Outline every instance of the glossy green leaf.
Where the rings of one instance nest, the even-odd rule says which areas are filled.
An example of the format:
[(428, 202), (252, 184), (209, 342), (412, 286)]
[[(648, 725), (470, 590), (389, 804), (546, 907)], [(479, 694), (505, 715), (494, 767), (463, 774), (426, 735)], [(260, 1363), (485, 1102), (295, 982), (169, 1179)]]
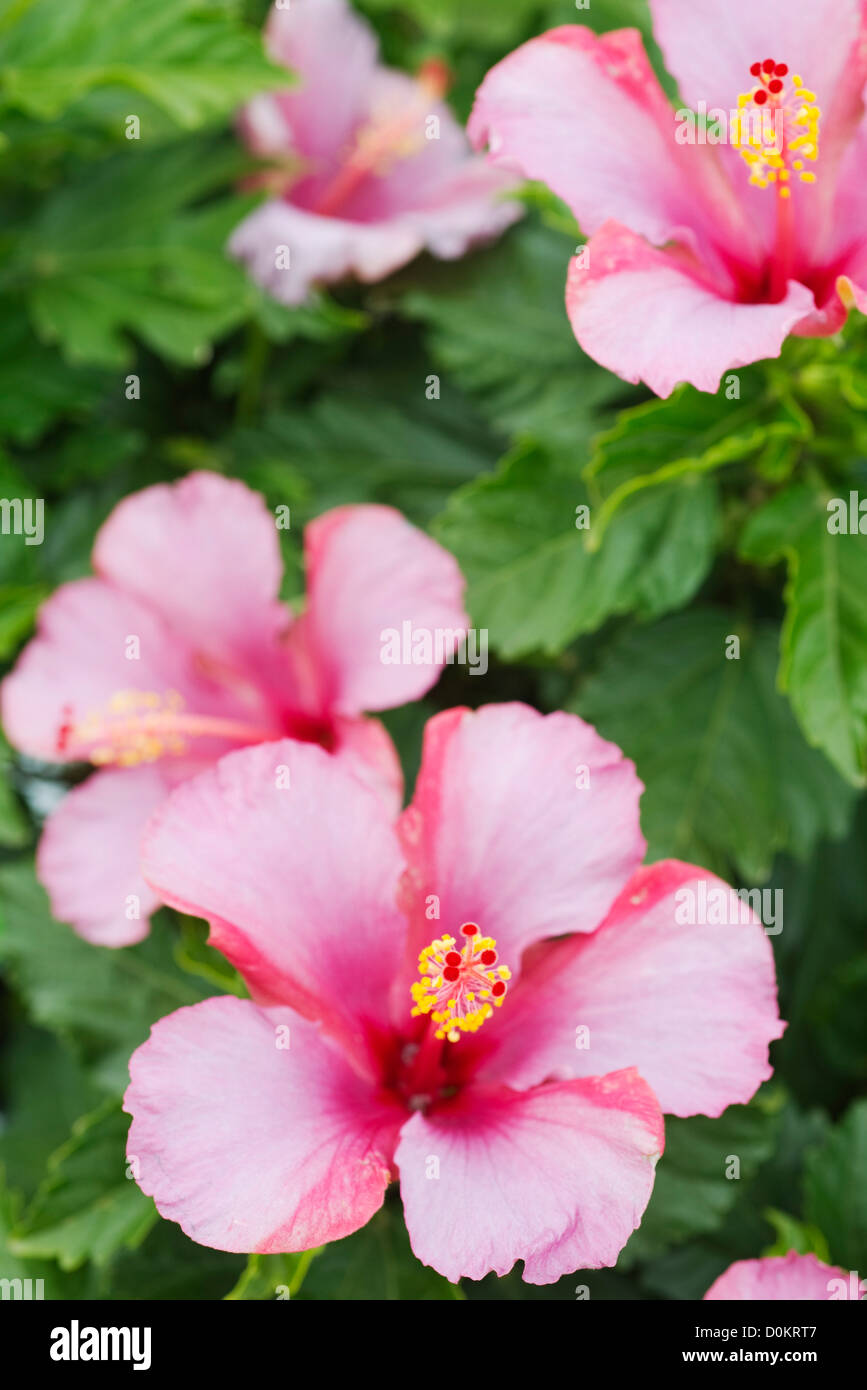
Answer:
[(527, 446), (508, 456), (494, 475), (480, 478), (454, 494), (435, 527), (437, 536), (455, 554), (468, 580), (468, 606), (475, 625), (489, 629), (491, 645), (510, 661), (535, 652), (556, 655), (581, 634), (594, 631), (611, 615), (637, 611), (643, 616), (654, 616), (686, 602), (700, 585), (712, 563), (718, 524), (714, 485), (703, 479), (691, 479), (635, 497), (597, 550), (593, 546), (594, 513), (589, 512), (590, 529), (583, 528), (589, 498), (575, 466), (557, 454)]
[(49, 122), (96, 89), (125, 88), (134, 114), (137, 95), (157, 105), (181, 128), (192, 129), (220, 117), (228, 117), (243, 100), (268, 87), (288, 86), (292, 78), (267, 62), (259, 34), (239, 22), (224, 5), (207, 4), (202, 0), (132, 0), (64, 0), (60, 7), (51, 0), (2, 0), (0, 7), (0, 36), (5, 54), (0, 77), (0, 104)]

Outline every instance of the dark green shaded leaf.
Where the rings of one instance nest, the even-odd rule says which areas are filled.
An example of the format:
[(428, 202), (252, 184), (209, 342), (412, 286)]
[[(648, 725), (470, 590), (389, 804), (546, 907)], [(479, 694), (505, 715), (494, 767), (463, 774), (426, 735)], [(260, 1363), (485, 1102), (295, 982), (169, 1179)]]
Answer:
[(196, 979), (179, 971), (172, 958), (173, 932), (169, 921), (158, 918), (148, 939), (134, 947), (117, 950), (94, 946), (77, 937), (70, 928), (52, 921), (44, 892), (36, 882), (30, 865), (11, 864), (0, 867), (0, 961), (26, 1002), (35, 1022), (60, 1034), (92, 1067), (97, 1084), (117, 1094), (126, 1087), (128, 1056), (147, 1037), (151, 1023), (180, 1006), (195, 1003), (213, 991)]
[(788, 567), (787, 611), (781, 639), (780, 686), (787, 693), (809, 743), (824, 750), (838, 769), (855, 785), (867, 785), (867, 534), (831, 534), (828, 506), (832, 494), (827, 489), (801, 484), (778, 495), (752, 518), (742, 539), (741, 556), (765, 566), (785, 559)]
[(154, 1204), (136, 1185), (126, 1159), (125, 1148), (129, 1119), (112, 1100), (75, 1122), (71, 1136), (49, 1160), (47, 1175), (28, 1208), (15, 1226), (9, 1243), (14, 1253), (27, 1257), (55, 1258), (63, 1270), (71, 1270), (90, 1260), (101, 1267), (122, 1247), (136, 1248), (158, 1218)]
[[(652, 859), (672, 856), (704, 865), (726, 876), (733, 868), (750, 886), (768, 879), (775, 855), (784, 849), (804, 858), (821, 837), (844, 835), (854, 798), (828, 763), (804, 743), (785, 700), (775, 690), (775, 634), (772, 628), (749, 629), (728, 612), (698, 608), (648, 628), (628, 632), (611, 645), (597, 674), (581, 689), (573, 707), (634, 759), (646, 789), (642, 801), (642, 823)], [(740, 658), (727, 660), (726, 651), (732, 637), (740, 641)]]
[(811, 1151), (807, 1156), (805, 1186), (807, 1218), (821, 1230), (827, 1240), (833, 1262), (848, 1270), (859, 1270), (863, 1279), (867, 1261), (867, 1101), (862, 1100), (851, 1106), (845, 1117), (828, 1136), (823, 1145)]

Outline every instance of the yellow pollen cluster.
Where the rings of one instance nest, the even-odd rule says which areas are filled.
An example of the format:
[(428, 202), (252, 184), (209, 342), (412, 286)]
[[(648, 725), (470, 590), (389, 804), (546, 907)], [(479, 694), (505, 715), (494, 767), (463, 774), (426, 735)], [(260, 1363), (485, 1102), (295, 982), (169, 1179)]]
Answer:
[(815, 163), (819, 155), (819, 129), (822, 113), (816, 102), (816, 94), (805, 87), (801, 76), (793, 75), (790, 87), (772, 74), (761, 73), (756, 89), (738, 96), (738, 110), (732, 124), (732, 143), (750, 169), (750, 183), (761, 188), (775, 187), (780, 198), (787, 201), (791, 196), (791, 184), (794, 177), (805, 183), (815, 183), (816, 175), (805, 167), (805, 162)]
[(457, 1042), (461, 1032), (476, 1032), (504, 1001), (511, 972), (507, 966), (498, 964), (495, 939), (483, 937), (474, 923), (466, 923), (460, 928), (464, 939), (463, 951), (458, 951), (456, 939), (448, 935), (436, 939), (422, 950), (419, 957), (420, 979), (410, 987), (414, 1004), (412, 1016), (429, 1014), (436, 1025), (435, 1038)]
[(90, 712), (83, 721), (71, 730), (70, 741), (73, 746), (92, 745), (87, 755), (94, 764), (127, 767), (154, 761), (166, 754), (183, 754), (188, 746), (172, 727), (185, 702), (177, 691), (170, 691), (165, 694), (128, 690), (115, 693), (105, 709)]

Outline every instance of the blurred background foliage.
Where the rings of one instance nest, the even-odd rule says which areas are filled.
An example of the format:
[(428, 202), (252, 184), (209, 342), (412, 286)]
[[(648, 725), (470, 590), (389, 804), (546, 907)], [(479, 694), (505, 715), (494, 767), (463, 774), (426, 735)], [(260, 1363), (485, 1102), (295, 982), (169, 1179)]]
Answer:
[[(311, 1257), (234, 1257), (198, 1247), (157, 1215), (126, 1172), (121, 1097), (129, 1054), (161, 1014), (237, 983), (205, 941), (204, 927), (163, 910), (147, 942), (119, 952), (89, 947), (52, 919), (32, 868), (39, 821), (66, 785), (52, 770), (17, 760), (0, 740), (0, 936), (2, 1064), (0, 1274), (45, 1279), (46, 1298), (557, 1298), (697, 1298), (732, 1259), (798, 1248), (867, 1274), (867, 955), (863, 946), (867, 905), (867, 537), (827, 534), (827, 500), (866, 485), (867, 335), (859, 322), (828, 342), (789, 342), (780, 361), (739, 370), (740, 399), (683, 389), (663, 403), (607, 374), (580, 353), (563, 312), (564, 273), (581, 230), (544, 189), (527, 189), (527, 218), (497, 245), (449, 265), (422, 258), (377, 287), (342, 287), (293, 312), (271, 303), (224, 254), (226, 237), (254, 200), (237, 190), (248, 163), (232, 129), (239, 102), (283, 80), (261, 54), (262, 0), (0, 0), (0, 496), (46, 499), (45, 544), (0, 537), (0, 671), (11, 663), (52, 587), (87, 572), (94, 531), (125, 493), (201, 466), (237, 476), (293, 511), (286, 542), (286, 596), (301, 592), (300, 537), (305, 520), (340, 501), (379, 500), (398, 506), (452, 550), (466, 572), (473, 623), (489, 629), (494, 661), (484, 681), (451, 668), (427, 701), (387, 716), (412, 781), (423, 721), (436, 707), (514, 698), (581, 713), (632, 756), (647, 787), (642, 809), (650, 856), (691, 858), (743, 886), (784, 888), (784, 931), (773, 939), (788, 1032), (775, 1049), (776, 1076), (751, 1103), (715, 1119), (672, 1120), (647, 1218), (613, 1271), (581, 1272), (546, 1290), (524, 1285), (517, 1274), (454, 1288), (412, 1259), (394, 1193), (369, 1228)], [(446, 57), (454, 73), (453, 104), (463, 118), (485, 70), (516, 44), (556, 22), (649, 29), (645, 0), (495, 0), (362, 0), (390, 63), (412, 70), (433, 54)], [(141, 139), (125, 139), (127, 115), (140, 117)], [(740, 660), (722, 657), (730, 635), (741, 638)], [(575, 529), (580, 505), (591, 506), (591, 530)], [(424, 396), (429, 374), (441, 377), (440, 400)], [(128, 374), (140, 377), (140, 400), (126, 398)], [(740, 1180), (725, 1178), (729, 1155), (740, 1157)]]

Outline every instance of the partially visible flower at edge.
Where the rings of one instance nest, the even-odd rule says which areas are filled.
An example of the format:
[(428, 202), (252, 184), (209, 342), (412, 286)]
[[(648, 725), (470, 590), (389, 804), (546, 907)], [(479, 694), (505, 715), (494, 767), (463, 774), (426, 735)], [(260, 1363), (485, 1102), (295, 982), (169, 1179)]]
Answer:
[(99, 770), (67, 794), (47, 819), (37, 854), (37, 874), (49, 893), (54, 914), (95, 945), (124, 946), (143, 938), (158, 900), (141, 876), (138, 847), (144, 824), (172, 787), (234, 748), (291, 737), (320, 744), (370, 782), (395, 810), (402, 801), (402, 774), (394, 745), (381, 722), (361, 713), (392, 708), (423, 695), (437, 680), (443, 662), (383, 665), (381, 633), (407, 622), (426, 631), (466, 631), (461, 572), (451, 555), (389, 506), (347, 505), (322, 514), (305, 528), (306, 606), (298, 618), (278, 598), (283, 569), (276, 522), (260, 496), (236, 480), (201, 471), (170, 485), (155, 485), (120, 502), (98, 532), (93, 551), (94, 576), (65, 584), (42, 606), (35, 635), (0, 688), (0, 716), (10, 743), (28, 755), (51, 762), (91, 762)]
[(767, 1044), (780, 1035), (771, 945), (754, 915), (727, 927), (677, 925), (677, 895), (714, 876), (676, 860), (640, 867), (645, 848), (637, 817), (641, 787), (632, 764), (577, 717), (506, 704), (445, 711), (428, 722), (414, 799), (395, 825), (381, 800), (314, 746), (287, 744), (275, 754), (292, 764), (292, 790), (273, 789), (274, 749), (244, 749), (180, 788), (156, 814), (144, 836), (143, 872), (164, 901), (210, 921), (210, 942), (242, 972), (252, 999), (214, 998), (163, 1018), (132, 1058), (125, 1107), (133, 1117), (127, 1148), (141, 1187), (194, 1240), (223, 1250), (273, 1253), (311, 1248), (355, 1232), (381, 1206), (389, 1180), (397, 1176), (415, 1255), (451, 1280), (505, 1273), (521, 1258), (527, 1282), (547, 1284), (576, 1269), (612, 1265), (645, 1210), (663, 1143), (662, 1113), (719, 1115), (729, 1104), (746, 1102), (770, 1073)]
[[(478, 149), (488, 145), (494, 165), (544, 182), (568, 204), (590, 243), (569, 265), (566, 308), (578, 342), (591, 357), (631, 383), (642, 381), (664, 398), (682, 381), (713, 393), (725, 372), (779, 354), (786, 336), (835, 334), (853, 306), (867, 311), (867, 119), (863, 100), (867, 73), (867, 7), (862, 0), (730, 0), (721, 25), (718, 0), (650, 0), (656, 40), (689, 108), (722, 112), (729, 126), (727, 143), (679, 143), (675, 111), (660, 87), (636, 29), (596, 35), (582, 25), (563, 25), (523, 45), (490, 70), (479, 89), (467, 131)], [(765, 141), (761, 121), (774, 136)]]
[(276, 299), (293, 306), (304, 301), (312, 286), (353, 275), (365, 282), (378, 281), (426, 248), (441, 259), (457, 258), (476, 242), (497, 236), (521, 215), (521, 205), (505, 197), (516, 182), (473, 155), (463, 131), (441, 98), (445, 87), (445, 68), (435, 60), (424, 65), (417, 79), (378, 64), (376, 37), (345, 0), (294, 0), (290, 8), (272, 10), (265, 32), (270, 55), (295, 73), (297, 86), (254, 98), (242, 112), (241, 131), (254, 154), (281, 164), (264, 178), (274, 195), (244, 220), (231, 237), (229, 249)]
[(837, 1267), (828, 1266), (812, 1254), (801, 1254), (791, 1251), (784, 1256), (773, 1256), (735, 1262), (719, 1276), (704, 1295), (704, 1301), (734, 1301), (745, 1300), (768, 1301), (809, 1301), (860, 1300), (865, 1296), (858, 1278)]

